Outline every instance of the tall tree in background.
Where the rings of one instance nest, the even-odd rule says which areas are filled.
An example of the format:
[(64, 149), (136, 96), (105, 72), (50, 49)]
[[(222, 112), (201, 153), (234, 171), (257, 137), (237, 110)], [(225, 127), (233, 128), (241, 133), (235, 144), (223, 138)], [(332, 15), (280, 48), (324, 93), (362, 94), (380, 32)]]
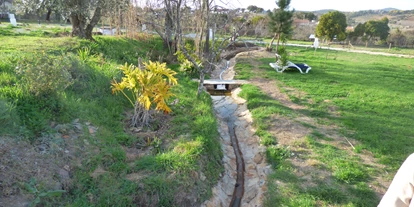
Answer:
[(71, 35), (76, 36), (81, 38), (93, 40), (92, 35), (92, 31), (100, 19), (105, 9), (114, 8), (115, 1), (107, 0), (16, 0), (15, 3), (20, 13), (34, 12), (38, 13), (40, 11), (45, 10), (49, 12), (53, 11), (57, 11), (62, 14), (66, 14), (65, 16), (71, 21), (72, 27), (72, 31)]
[(342, 40), (346, 39), (346, 35), (345, 31), (347, 26), (345, 14), (342, 13), (338, 11), (333, 11), (323, 15), (320, 18), (319, 23), (316, 28), (316, 35), (319, 37), (323, 37), (329, 41), (332, 41), (336, 35), (338, 40)]
[(270, 27), (270, 31), (275, 33), (267, 49), (269, 51), (271, 51), (274, 40), (277, 38), (276, 51), (277, 53), (278, 49), (280, 40), (282, 34), (290, 34), (292, 30), (292, 27), (294, 10), (289, 10), (290, 0), (278, 0), (280, 1), (276, 1), (276, 5), (279, 7), (268, 13), (268, 15), (270, 19), (269, 25)]
[(371, 40), (374, 37), (379, 37), (381, 41), (382, 40), (386, 40), (389, 34), (390, 29), (388, 25), (389, 21), (387, 17), (384, 17), (384, 18), (378, 21), (374, 20), (370, 20), (370, 21), (364, 23), (365, 31), (365, 33), (367, 40)]

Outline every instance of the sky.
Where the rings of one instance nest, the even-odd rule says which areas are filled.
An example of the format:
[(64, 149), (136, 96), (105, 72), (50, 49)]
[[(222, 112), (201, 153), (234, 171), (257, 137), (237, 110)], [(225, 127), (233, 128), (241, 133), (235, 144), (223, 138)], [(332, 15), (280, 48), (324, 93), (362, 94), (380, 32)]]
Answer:
[[(349, 11), (370, 10), (374, 10), (386, 8), (396, 8), (402, 10), (410, 10), (414, 9), (414, 0), (291, 0), (290, 6), (291, 10), (293, 8), (298, 11), (312, 11), (326, 9), (333, 9), (341, 11)], [(275, 0), (228, 0), (232, 6), (228, 7), (239, 8), (246, 8), (250, 5), (254, 5), (262, 8), (265, 10), (272, 9), (276, 7)], [(224, 0), (218, 0), (221, 1), (226, 1)]]

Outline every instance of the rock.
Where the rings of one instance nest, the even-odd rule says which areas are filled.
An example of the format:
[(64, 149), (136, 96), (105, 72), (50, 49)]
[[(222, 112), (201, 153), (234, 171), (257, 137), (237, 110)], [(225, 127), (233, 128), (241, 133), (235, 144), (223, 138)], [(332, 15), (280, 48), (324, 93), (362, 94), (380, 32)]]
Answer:
[(40, 153), (42, 153), (46, 151), (46, 146), (43, 144), (42, 144), (38, 146), (38, 149)]
[(260, 164), (262, 162), (263, 158), (263, 156), (259, 153), (255, 155), (254, 158), (254, 162), (258, 164)]
[(67, 134), (68, 128), (67, 130), (67, 126), (61, 124), (57, 124), (59, 125), (56, 125), (55, 129), (60, 133), (65, 134)]
[(66, 181), (66, 180), (70, 179), (70, 176), (68, 171), (64, 169), (59, 169), (58, 173), (61, 180), (62, 181)]
[(255, 178), (247, 180), (247, 186), (246, 184), (244, 185), (248, 187), (246, 188), (256, 188), (256, 186), (259, 182), (259, 178)]
[(248, 203), (256, 197), (258, 191), (257, 188), (252, 188), (248, 190), (244, 195), (244, 201)]
[(95, 127), (91, 125), (89, 125), (88, 128), (89, 133), (93, 136), (94, 136), (98, 129), (98, 127)]
[(200, 172), (200, 179), (201, 181), (205, 181), (206, 180), (206, 176), (202, 173), (204, 172)]
[(83, 131), (83, 127), (81, 123), (75, 122), (77, 123), (73, 123), (73, 125), (75, 129), (76, 132), (82, 132)]

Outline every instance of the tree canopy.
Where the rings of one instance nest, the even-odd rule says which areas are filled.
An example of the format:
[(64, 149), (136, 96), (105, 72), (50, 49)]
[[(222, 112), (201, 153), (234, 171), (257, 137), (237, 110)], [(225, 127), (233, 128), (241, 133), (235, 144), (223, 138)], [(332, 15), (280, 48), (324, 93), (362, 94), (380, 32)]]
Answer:
[(384, 18), (378, 21), (376, 20), (371, 20), (367, 22), (364, 23), (365, 31), (365, 35), (366, 35), (368, 39), (371, 39), (373, 37), (378, 37), (382, 40), (386, 40), (389, 34), (390, 29), (388, 25), (389, 21), (387, 17), (384, 17)]
[(346, 15), (338, 11), (333, 11), (323, 15), (320, 18), (319, 23), (316, 28), (316, 35), (319, 37), (323, 37), (330, 41), (332, 41), (335, 37), (339, 40), (343, 40), (347, 38), (346, 37), (345, 30), (347, 26), (346, 19)]
[(262, 8), (258, 7), (254, 5), (251, 5), (247, 7), (247, 10), (251, 11), (249, 12), (257, 13), (261, 13), (265, 10)]
[[(286, 35), (291, 33), (292, 31), (292, 27), (294, 10), (289, 10), (290, 0), (278, 0), (280, 1), (276, 1), (278, 8), (271, 11), (268, 14), (270, 20), (269, 23), (269, 29), (270, 31), (275, 33), (275, 36), (277, 36), (277, 40), (276, 51), (277, 51), (281, 35), (284, 34)], [(271, 42), (268, 48), (271, 48), (273, 41), (276, 38), (274, 37)]]
[(92, 39), (92, 31), (93, 29), (99, 21), (102, 15), (110, 9), (116, 7), (123, 5), (128, 5), (129, 0), (16, 0), (15, 3), (17, 7), (19, 12), (24, 13), (30, 12), (38, 14), (48, 10), (49, 16), (51, 11), (59, 12), (64, 18), (69, 19), (72, 25), (72, 36), (76, 36), (81, 38)]
[(353, 32), (349, 33), (349, 37), (354, 40), (359, 37), (363, 37), (361, 38), (368, 43), (369, 41), (375, 37), (379, 37), (379, 39), (385, 41), (389, 35), (390, 27), (389, 29), (388, 23), (389, 21), (387, 17), (382, 18), (384, 19), (378, 20), (370, 20), (362, 24), (360, 23), (356, 26)]

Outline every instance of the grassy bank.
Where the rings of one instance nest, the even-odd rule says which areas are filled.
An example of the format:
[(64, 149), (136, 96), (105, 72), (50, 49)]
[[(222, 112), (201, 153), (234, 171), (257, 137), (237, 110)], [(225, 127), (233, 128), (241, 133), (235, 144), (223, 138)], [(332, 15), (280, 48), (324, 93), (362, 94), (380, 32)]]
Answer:
[[(414, 88), (409, 82), (413, 77), (411, 59), (357, 54), (324, 50), (313, 51), (302, 48), (289, 47), (288, 51), (292, 54), (289, 58), (292, 62), (304, 62), (313, 67), (310, 73), (303, 75), (296, 70), (277, 73), (268, 65), (275, 58), (262, 58), (256, 72), (252, 73), (253, 66), (246, 60), (241, 59), (241, 64), (235, 65), (239, 78), (250, 79), (257, 77), (276, 81), (282, 92), (287, 94), (292, 101), (305, 109), (293, 110), (273, 99), (254, 86), (249, 85), (243, 86), (242, 97), (246, 98), (257, 128), (257, 133), (268, 146), (268, 160), (274, 164), (275, 171), (270, 177), (267, 205), (272, 207), (276, 203), (288, 206), (318, 206), (322, 205), (345, 206), (376, 206), (379, 201), (372, 183), (375, 177), (383, 177), (389, 181), (404, 159), (414, 151), (414, 146), (410, 144), (414, 133), (412, 120), (414, 116), (412, 101), (414, 97), (411, 92)], [(315, 124), (293, 121), (300, 126), (308, 129), (309, 133), (301, 139), (289, 146), (271, 145), (278, 142), (278, 138), (268, 131), (273, 122), (286, 119), (293, 120), (301, 115), (316, 120)], [(352, 147), (338, 147), (334, 137), (329, 136), (317, 127), (321, 125), (338, 127), (340, 135), (356, 141), (352, 152), (344, 149)], [(295, 157), (306, 160), (307, 166), (314, 167), (317, 171), (311, 172), (312, 184), (302, 175), (298, 175), (298, 167), (293, 164)], [(373, 161), (386, 165), (385, 169), (376, 169), (375, 165), (368, 164), (360, 158), (366, 155), (373, 155)], [(327, 172), (327, 176), (316, 175), (319, 171)]]
[[(0, 130), (0, 148), (5, 147), (2, 143), (9, 143), (8, 148), (0, 159), (11, 172), (20, 172), (0, 175), (4, 184), (2, 189), (11, 189), (11, 192), (0, 195), (0, 200), (11, 199), (25, 203), (35, 202), (47, 206), (171, 206), (198, 205), (211, 195), (211, 187), (216, 183), (222, 168), (220, 162), (221, 158), (216, 121), (212, 110), (210, 97), (205, 94), (196, 99), (197, 84), (183, 74), (177, 74), (179, 84), (172, 88), (175, 97), (170, 101), (172, 113), (168, 115), (155, 114), (150, 128), (137, 129), (129, 127), (127, 121), (131, 114), (132, 108), (123, 96), (111, 94), (110, 82), (114, 79), (120, 79), (121, 73), (118, 66), (127, 62), (136, 64), (138, 56), (148, 60), (156, 60), (166, 55), (162, 48), (162, 40), (155, 38), (146, 38), (142, 41), (111, 37), (96, 37), (96, 43), (74, 38), (24, 35), (0, 35), (0, 122), (2, 126)], [(50, 173), (49, 177), (34, 172), (25, 165), (19, 163), (12, 165), (6, 161), (13, 158), (15, 149), (26, 150), (33, 153), (31, 157), (20, 157), (22, 163), (43, 162), (33, 159), (39, 155), (51, 162), (44, 165)], [(54, 197), (52, 191), (64, 189), (62, 196)], [(39, 197), (39, 192), (52, 192), (49, 196)], [(2, 33), (7, 33), (10, 28), (0, 29)], [(176, 65), (170, 65), (171, 69), (178, 70)], [(31, 143), (23, 148), (22, 143)]]

